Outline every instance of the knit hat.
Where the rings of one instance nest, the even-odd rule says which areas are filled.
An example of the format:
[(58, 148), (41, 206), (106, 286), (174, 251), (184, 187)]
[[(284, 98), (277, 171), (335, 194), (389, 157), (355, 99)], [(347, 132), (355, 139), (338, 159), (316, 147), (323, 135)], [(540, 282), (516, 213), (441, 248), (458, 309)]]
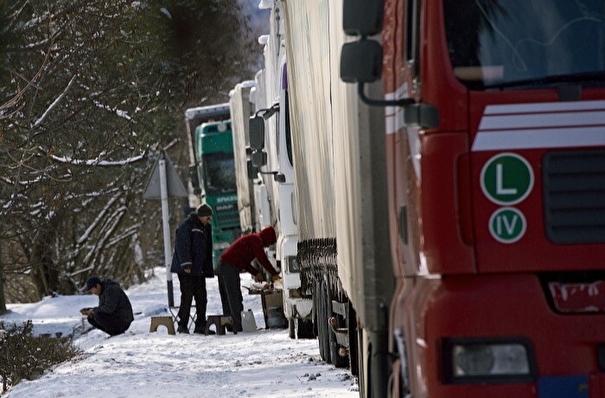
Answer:
[(264, 246), (267, 247), (277, 242), (276, 232), (273, 227), (269, 226), (259, 232), (259, 236), (261, 237)]
[(213, 215), (213, 211), (211, 207), (207, 204), (201, 204), (196, 210), (196, 215), (200, 217), (211, 216)]
[(87, 281), (85, 292), (88, 292), (94, 287), (98, 284), (101, 284), (101, 282), (100, 278), (96, 276), (91, 276)]

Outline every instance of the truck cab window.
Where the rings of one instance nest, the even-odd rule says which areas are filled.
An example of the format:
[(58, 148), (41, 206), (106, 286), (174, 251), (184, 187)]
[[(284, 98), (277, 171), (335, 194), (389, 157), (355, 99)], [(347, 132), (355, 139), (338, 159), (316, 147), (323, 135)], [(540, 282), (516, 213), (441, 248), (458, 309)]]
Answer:
[(236, 181), (233, 154), (217, 153), (212, 153), (204, 156), (203, 157), (204, 183), (205, 191), (210, 194), (215, 193), (223, 193), (236, 192)]
[(565, 80), (579, 83), (604, 85), (605, 73), (605, 3), (601, 0), (532, 0), (521, 2), (510, 0), (444, 0), (444, 15), (449, 55), (454, 73), (461, 82), (471, 89), (478, 89), (532, 84), (536, 85)]

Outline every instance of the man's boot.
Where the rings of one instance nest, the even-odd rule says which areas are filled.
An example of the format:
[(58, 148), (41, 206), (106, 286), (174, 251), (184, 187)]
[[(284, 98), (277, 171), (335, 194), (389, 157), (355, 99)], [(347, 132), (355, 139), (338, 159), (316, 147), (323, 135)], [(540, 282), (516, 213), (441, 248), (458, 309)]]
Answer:
[[(197, 334), (206, 334), (206, 324), (200, 324), (195, 326), (194, 333)], [(217, 333), (214, 331), (209, 329), (207, 334), (210, 335), (214, 335)]]
[(178, 324), (177, 333), (189, 334), (189, 331), (187, 325)]

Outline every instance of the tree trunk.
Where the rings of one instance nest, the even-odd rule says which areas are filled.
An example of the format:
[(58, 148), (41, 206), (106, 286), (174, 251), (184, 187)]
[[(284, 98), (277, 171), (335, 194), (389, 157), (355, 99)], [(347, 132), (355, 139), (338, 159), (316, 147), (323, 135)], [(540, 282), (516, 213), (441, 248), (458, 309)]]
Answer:
[(49, 222), (41, 226), (32, 243), (33, 246), (31, 252), (30, 264), (32, 265), (32, 281), (37, 288), (38, 296), (38, 300), (55, 292), (59, 292), (61, 284), (59, 279), (60, 271), (52, 258), (52, 246), (57, 234), (57, 229), (60, 224), (63, 217), (61, 213), (56, 213), (47, 221)]
[(0, 245), (0, 315), (5, 314), (7, 311), (6, 303), (6, 299), (4, 291), (4, 285), (5, 281), (4, 274), (4, 266), (2, 262), (2, 245)]

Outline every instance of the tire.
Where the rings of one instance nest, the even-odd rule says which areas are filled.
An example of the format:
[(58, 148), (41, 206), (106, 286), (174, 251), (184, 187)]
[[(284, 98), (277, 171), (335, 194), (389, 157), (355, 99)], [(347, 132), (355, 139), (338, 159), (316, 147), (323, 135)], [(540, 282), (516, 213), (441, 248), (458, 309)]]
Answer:
[(312, 295), (312, 314), (313, 330), (313, 334), (316, 339), (319, 335), (318, 330), (318, 300), (319, 288), (317, 283), (316, 282), (314, 291)]
[(336, 342), (334, 332), (330, 331), (330, 352), (331, 362), (335, 367), (340, 368), (349, 368), (349, 359), (348, 355), (343, 357), (338, 352), (341, 346)]
[[(341, 346), (337, 343), (336, 335), (331, 326), (328, 324), (329, 343), (331, 363), (338, 368), (344, 368), (349, 367), (349, 359), (348, 355), (343, 357), (338, 352)], [(334, 316), (332, 309), (331, 298), (328, 293), (326, 296), (326, 304), (327, 308), (328, 318)], [(336, 316), (337, 321), (338, 319), (337, 327), (340, 326), (340, 316)]]
[(327, 363), (331, 363), (330, 344), (329, 339), (327, 318), (328, 314), (326, 306), (326, 297), (327, 295), (325, 283), (320, 283), (320, 286), (318, 298), (318, 309), (317, 320), (319, 348), (321, 358)]
[(358, 335), (359, 331), (357, 325), (357, 320), (356, 313), (353, 307), (349, 301), (348, 308), (348, 320), (347, 325), (349, 340), (349, 348), (350, 370), (352, 375), (358, 378), (359, 372), (359, 348)]
[(297, 319), (297, 335), (298, 339), (310, 339), (315, 338), (315, 336), (313, 332), (313, 324), (311, 320), (307, 320)]
[(357, 347), (357, 357), (358, 377), (359, 394), (361, 398), (367, 398), (368, 396), (366, 389), (366, 382), (365, 377), (366, 375), (364, 365), (364, 352), (363, 334), (363, 330), (358, 329), (356, 335), (357, 333), (357, 339), (356, 343)]

